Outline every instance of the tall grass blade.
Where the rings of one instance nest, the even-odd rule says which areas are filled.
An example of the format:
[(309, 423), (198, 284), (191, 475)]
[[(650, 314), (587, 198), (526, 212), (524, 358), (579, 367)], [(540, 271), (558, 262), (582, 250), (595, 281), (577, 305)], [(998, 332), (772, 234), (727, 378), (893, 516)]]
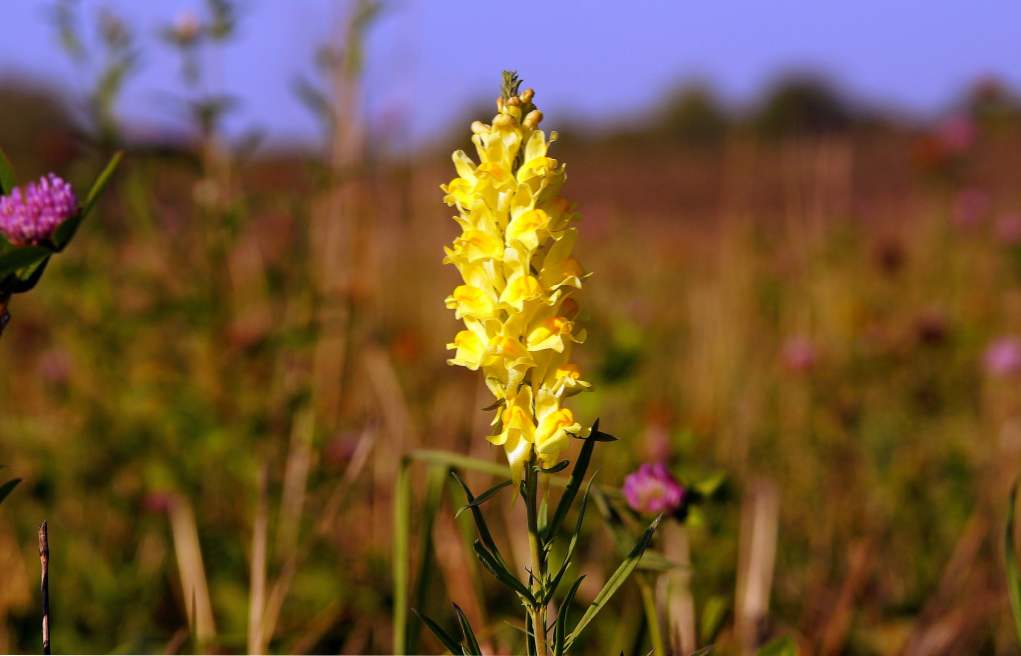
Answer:
[(403, 654), (407, 653), (409, 553), (410, 509), (411, 500), (410, 477), (410, 461), (406, 457), (401, 463), (395, 484), (393, 566), (394, 593), (393, 622), (393, 649), (396, 654)]
[[(438, 466), (433, 466), (429, 468), (425, 501), (421, 511), (422, 520), (417, 574), (415, 581), (414, 608), (425, 608), (432, 572), (436, 571), (434, 560), (434, 546), (432, 538), (433, 529), (438, 508), (442, 499), (442, 493), (446, 480), (446, 469)], [(409, 652), (418, 653), (419, 624), (412, 623), (408, 628), (406, 647)]]

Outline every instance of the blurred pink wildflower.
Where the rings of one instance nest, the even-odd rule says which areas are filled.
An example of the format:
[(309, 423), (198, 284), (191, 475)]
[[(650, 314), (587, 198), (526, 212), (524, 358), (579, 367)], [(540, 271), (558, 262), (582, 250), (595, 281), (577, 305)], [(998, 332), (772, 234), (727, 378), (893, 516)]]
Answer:
[(14, 188), (9, 195), (0, 197), (0, 233), (11, 243), (18, 246), (39, 244), (49, 238), (60, 224), (75, 214), (77, 210), (77, 200), (71, 186), (56, 175), (51, 173), (41, 178), (38, 182), (30, 183), (23, 190), (19, 187)]
[(975, 225), (984, 219), (990, 208), (991, 203), (989, 195), (980, 189), (971, 188), (960, 191), (955, 200), (953, 218), (958, 225), (965, 226)]
[(666, 512), (671, 513), (679, 509), (684, 499), (685, 490), (673, 477), (662, 463), (650, 464), (646, 463), (641, 465), (638, 470), (628, 475), (625, 480), (623, 487), (623, 493), (630, 507), (641, 513), (654, 514)]
[(995, 232), (998, 239), (1006, 245), (1015, 245), (1021, 242), (1021, 213), (1014, 212), (1001, 215), (997, 220), (995, 226)]
[(993, 341), (987, 348), (983, 357), (983, 365), (988, 374), (998, 377), (1005, 377), (1016, 373), (1021, 367), (1021, 342), (1015, 337), (1002, 337)]
[(784, 343), (781, 350), (781, 362), (786, 369), (796, 372), (803, 372), (811, 370), (816, 364), (818, 360), (818, 353), (814, 344), (808, 337), (801, 335), (795, 335), (787, 339)]

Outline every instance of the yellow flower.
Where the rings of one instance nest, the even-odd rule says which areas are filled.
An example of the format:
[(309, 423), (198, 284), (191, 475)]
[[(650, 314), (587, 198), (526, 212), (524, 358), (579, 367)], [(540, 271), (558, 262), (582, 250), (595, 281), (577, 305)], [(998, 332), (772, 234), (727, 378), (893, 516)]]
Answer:
[(588, 434), (561, 401), (590, 387), (571, 360), (571, 346), (584, 341), (585, 331), (577, 326), (580, 308), (576, 297), (588, 275), (573, 256), (578, 216), (569, 202), (559, 195), (567, 174), (565, 166), (547, 154), (553, 139), (537, 128), (543, 115), (533, 104), (534, 92), (527, 90), (514, 99), (502, 98), (491, 124), (472, 123), (472, 138), (479, 164), (461, 150), (452, 154), (457, 176), (443, 187), (445, 203), (458, 211), (455, 220), (461, 232), (445, 250), (444, 262), (455, 265), (463, 280), (444, 301), (466, 325), (447, 347), (455, 351), (448, 363), (482, 371), (487, 386), (502, 403), (493, 421), (497, 433), (488, 438), (494, 445), (503, 446), (515, 477), (520, 478), (526, 463), (535, 458), (546, 466), (554, 464), (571, 436)]

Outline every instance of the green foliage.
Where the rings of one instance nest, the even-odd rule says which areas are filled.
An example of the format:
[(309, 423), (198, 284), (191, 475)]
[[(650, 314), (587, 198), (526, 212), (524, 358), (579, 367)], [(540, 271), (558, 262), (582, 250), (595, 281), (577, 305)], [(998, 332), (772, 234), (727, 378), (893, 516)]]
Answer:
[(797, 656), (798, 652), (796, 642), (789, 636), (782, 636), (771, 641), (760, 648), (757, 652), (757, 656)]
[(1004, 533), (1004, 546), (1006, 563), (1007, 585), (1009, 594), (1011, 610), (1018, 639), (1021, 642), (1021, 573), (1019, 569), (1015, 537), (1016, 502), (1019, 483), (1015, 482), (1011, 490)]
[(6, 498), (14, 489), (21, 481), (21, 479), (13, 479), (8, 481), (7, 481), (0, 485), (0, 503), (2, 503)]

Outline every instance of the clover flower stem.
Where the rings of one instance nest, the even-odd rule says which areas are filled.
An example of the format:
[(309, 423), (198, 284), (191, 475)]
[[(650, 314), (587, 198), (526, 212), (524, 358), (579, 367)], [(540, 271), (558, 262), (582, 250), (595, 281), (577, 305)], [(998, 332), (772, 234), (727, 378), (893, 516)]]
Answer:
[(645, 575), (638, 573), (636, 579), (640, 592), (651, 644), (653, 656), (666, 656), (666, 652), (661, 623), (655, 600), (654, 592), (651, 583)]
[[(541, 598), (543, 589), (546, 579), (546, 565), (538, 528), (538, 483), (537, 460), (534, 453), (525, 469), (525, 480), (527, 519), (531, 560), (531, 567), (533, 583), (532, 588), (537, 598)], [(537, 656), (547, 656), (548, 652), (546, 646), (546, 611), (545, 604), (541, 603), (528, 609), (531, 615)]]
[(2, 336), (4, 330), (10, 319), (10, 315), (8, 310), (9, 296), (7, 295), (0, 295), (0, 336)]

